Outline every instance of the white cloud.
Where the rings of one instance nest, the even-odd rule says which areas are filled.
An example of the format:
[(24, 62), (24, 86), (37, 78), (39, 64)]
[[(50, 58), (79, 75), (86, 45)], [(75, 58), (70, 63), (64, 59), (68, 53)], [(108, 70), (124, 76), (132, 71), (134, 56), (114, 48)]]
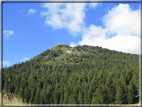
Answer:
[(30, 59), (26, 57), (25, 57), (20, 60), (22, 61), (26, 61)]
[(89, 4), (91, 8), (95, 8), (97, 5), (97, 3), (91, 3)]
[[(98, 26), (100, 27), (98, 27), (94, 25), (90, 25), (90, 27), (85, 29), (83, 32), (82, 41), (78, 43), (80, 44), (85, 43), (85, 41), (92, 41), (97, 40), (101, 41), (101, 39), (105, 37), (104, 33), (104, 29), (103, 31), (102, 27)], [(81, 42), (82, 42), (83, 43), (81, 43)], [(91, 43), (92, 43), (93, 42), (91, 42)]]
[[(3, 67), (8, 66), (12, 65), (11, 64), (11, 61), (8, 61), (4, 60), (3, 63)], [(0, 61), (0, 69), (1, 67), (2, 61)]]
[(100, 46), (104, 48), (107, 48), (113, 50), (125, 52), (130, 53), (140, 54), (140, 38), (136, 36), (126, 35), (117, 35), (114, 37), (107, 39), (105, 39), (105, 32), (103, 32), (102, 35), (101, 34), (98, 38), (97, 35), (93, 34), (90, 35), (89, 33), (87, 36), (87, 34), (83, 36), (82, 41), (79, 41), (79, 44), (82, 45)]
[[(95, 0), (88, 0), (91, 2), (89, 3), (88, 3), (91, 8), (95, 8), (97, 5), (97, 3), (91, 3), (95, 1)], [(97, 0), (98, 1), (100, 0)]]
[(118, 35), (115, 37), (113, 37), (109, 39), (105, 40), (104, 41), (102, 45), (103, 47), (108, 48), (114, 50), (125, 52), (130, 53), (140, 54), (140, 38), (136, 36), (126, 35)]
[(45, 24), (48, 25), (50, 25), (55, 29), (67, 28), (70, 33), (72, 34), (77, 33), (82, 31), (84, 24), (85, 12), (84, 12), (86, 4), (84, 3), (49, 3), (51, 4), (47, 3), (42, 6), (42, 7), (46, 9), (46, 11), (41, 11), (40, 14), (42, 17), (45, 16), (46, 16)]
[(110, 31), (118, 34), (127, 35), (133, 35), (140, 36), (140, 10), (132, 10), (128, 4), (119, 4), (119, 5), (113, 8), (109, 11), (108, 10), (108, 14), (105, 15), (103, 19), (104, 24), (106, 27), (106, 29)]
[[(114, 8), (111, 9), (111, 11), (109, 11), (109, 13), (104, 16), (104, 23), (106, 27), (106, 28), (99, 27), (94, 25), (92, 25), (83, 32), (82, 40), (80, 41), (79, 42), (80, 45), (85, 45), (83, 44), (95, 46), (100, 46), (104, 48), (108, 48), (108, 49), (120, 51), (130, 53), (140, 54), (140, 26), (139, 22), (140, 20), (139, 13), (140, 15), (139, 10), (131, 10), (128, 4), (120, 4)], [(112, 36), (112, 34), (115, 34), (115, 36), (113, 35), (114, 36), (110, 38), (106, 38), (107, 35)]]
[(77, 44), (73, 42), (71, 42), (69, 46), (72, 47), (78, 46), (77, 45)]
[(36, 10), (32, 8), (30, 10), (29, 8), (28, 14), (36, 13)]
[(82, 40), (80, 41), (79, 42), (80, 45), (87, 45), (98, 46), (99, 45), (100, 47), (100, 43), (104, 41), (105, 35), (103, 28), (99, 26), (100, 27), (98, 27), (94, 25), (90, 25), (90, 27), (85, 29), (85, 31), (83, 33)]
[(8, 37), (14, 34), (13, 31), (14, 30), (4, 30), (3, 33), (4, 33), (6, 37)]

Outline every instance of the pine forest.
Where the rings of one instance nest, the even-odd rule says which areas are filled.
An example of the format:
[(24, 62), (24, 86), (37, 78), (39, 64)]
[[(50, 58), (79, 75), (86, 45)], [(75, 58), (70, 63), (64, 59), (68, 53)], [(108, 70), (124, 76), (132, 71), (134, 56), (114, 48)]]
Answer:
[(45, 50), (45, 51), (29, 60), (29, 61), (19, 63), (12, 66), (3, 68), (2, 71), (2, 90), (7, 93), (12, 93), (28, 103), (33, 104), (134, 104), (139, 102), (139, 55), (126, 53), (117, 51), (111, 50), (97, 46), (88, 46), (86, 45), (73, 47), (69, 47), (68, 45), (59, 44), (49, 49)]

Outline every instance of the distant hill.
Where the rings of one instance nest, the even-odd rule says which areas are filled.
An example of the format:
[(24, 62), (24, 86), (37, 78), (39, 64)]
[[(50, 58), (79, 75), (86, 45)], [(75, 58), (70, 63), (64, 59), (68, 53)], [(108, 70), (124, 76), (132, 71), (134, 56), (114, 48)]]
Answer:
[(113, 104), (133, 104), (138, 102), (139, 86), (139, 56), (134, 54), (119, 52), (111, 50), (96, 46), (89, 46), (85, 45), (81, 46), (77, 46), (73, 48), (66, 45), (57, 45), (49, 49), (48, 49), (28, 61), (16, 64), (8, 68), (3, 68), (2, 71), (3, 78), (2, 79), (2, 89), (7, 93), (13, 93), (19, 97), (19, 98), (24, 99), (27, 103), (40, 104)]

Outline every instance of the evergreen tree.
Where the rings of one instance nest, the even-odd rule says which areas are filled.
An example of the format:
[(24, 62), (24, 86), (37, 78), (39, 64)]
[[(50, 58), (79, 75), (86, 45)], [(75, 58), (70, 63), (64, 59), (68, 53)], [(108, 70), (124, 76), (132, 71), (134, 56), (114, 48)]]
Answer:
[(36, 89), (34, 87), (31, 91), (31, 95), (29, 101), (30, 102), (32, 103), (34, 100), (35, 95), (36, 93)]
[(64, 97), (63, 104), (68, 104), (69, 94), (66, 90), (64, 93)]
[(21, 86), (18, 93), (18, 97), (22, 99), (23, 101), (23, 87)]
[(63, 104), (64, 97), (63, 96), (65, 95), (61, 94), (60, 99), (60, 104)]
[(84, 97), (83, 99), (84, 95), (84, 92), (81, 90), (79, 90), (78, 100), (79, 104), (83, 104), (84, 100)]
[(93, 96), (92, 104), (103, 104), (104, 102), (104, 96), (101, 88), (97, 88)]
[(36, 104), (39, 104), (40, 102), (39, 103), (40, 99), (40, 88), (38, 88), (36, 92), (35, 99), (34, 97), (34, 102), (32, 103)]
[(128, 104), (133, 104), (134, 100), (133, 102), (133, 95), (134, 93), (133, 92), (132, 85), (128, 85), (128, 91), (127, 96)]
[(125, 104), (124, 99), (125, 101), (124, 97), (125, 99), (124, 94), (124, 89), (120, 86), (118, 86), (116, 95), (116, 99), (115, 103), (118, 104)]
[(31, 95), (29, 88), (28, 90), (27, 85), (24, 90), (24, 95), (26, 103), (27, 102), (29, 102), (30, 97), (30, 93)]

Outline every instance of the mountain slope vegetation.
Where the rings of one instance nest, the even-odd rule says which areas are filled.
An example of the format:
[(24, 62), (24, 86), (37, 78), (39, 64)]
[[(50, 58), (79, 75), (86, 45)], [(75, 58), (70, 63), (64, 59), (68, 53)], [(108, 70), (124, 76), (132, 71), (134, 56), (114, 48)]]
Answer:
[(126, 53), (105, 49), (101, 47), (87, 46), (88, 45), (78, 46), (73, 48), (66, 45), (56, 45), (56, 46), (43, 52), (32, 59), (28, 61), (16, 64), (8, 68), (2, 68), (2, 90), (8, 93), (13, 93), (28, 103), (39, 104), (133, 104), (139, 101), (139, 57), (138, 55)]

